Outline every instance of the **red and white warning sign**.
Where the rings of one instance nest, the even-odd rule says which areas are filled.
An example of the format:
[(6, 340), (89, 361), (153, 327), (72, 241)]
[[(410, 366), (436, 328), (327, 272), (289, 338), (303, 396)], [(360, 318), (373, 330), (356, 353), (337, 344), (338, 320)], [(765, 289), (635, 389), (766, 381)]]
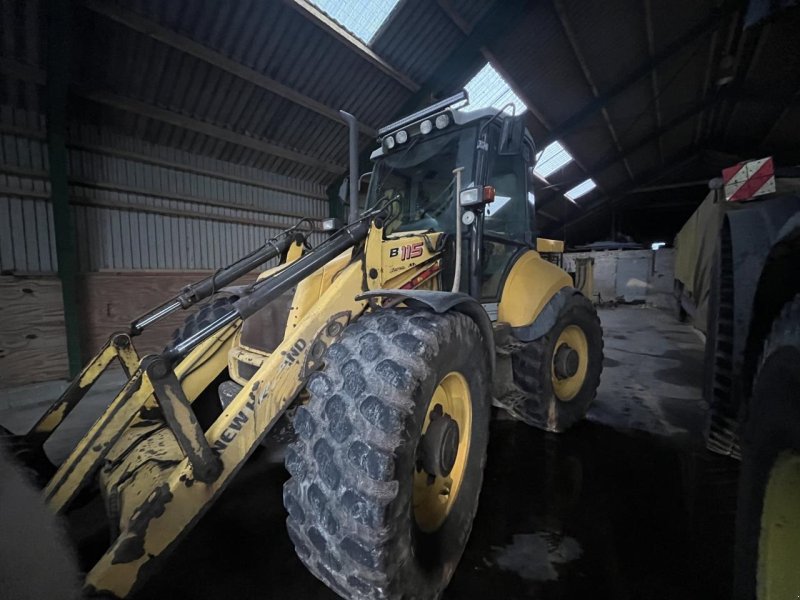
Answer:
[(725, 196), (727, 201), (742, 201), (758, 196), (774, 192), (775, 188), (774, 165), (772, 158), (768, 157), (761, 159), (743, 162), (723, 170), (722, 174), (724, 182)]

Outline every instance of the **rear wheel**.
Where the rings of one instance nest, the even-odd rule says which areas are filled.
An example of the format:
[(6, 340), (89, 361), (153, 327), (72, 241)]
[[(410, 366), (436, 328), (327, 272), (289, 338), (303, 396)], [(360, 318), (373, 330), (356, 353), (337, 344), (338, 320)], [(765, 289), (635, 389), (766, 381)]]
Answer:
[(498, 384), (497, 401), (512, 417), (549, 431), (562, 432), (584, 417), (596, 394), (602, 369), (603, 353), (602, 329), (594, 307), (588, 299), (578, 293), (568, 297), (554, 325), (547, 334), (529, 343), (514, 342), (505, 349), (511, 360), (511, 372), (506, 374), (506, 380)]
[(796, 296), (783, 310), (775, 322), (765, 345), (761, 366), (756, 377), (745, 428), (737, 516), (735, 583), (735, 597), (740, 599), (777, 600), (800, 598), (800, 396), (800, 374), (797, 369), (800, 359), (800, 296)]
[(476, 324), (459, 313), (440, 314), (408, 309), (389, 309), (364, 316), (346, 329), (340, 340), (329, 348), (324, 369), (309, 379), (310, 402), (298, 409), (294, 424), (299, 439), (287, 455), (286, 465), (292, 477), (284, 487), (284, 502), (289, 514), (287, 525), (298, 555), (311, 572), (344, 598), (435, 598), (448, 584), (466, 544), (477, 507), (486, 450), (490, 409), (488, 385), (489, 356)]

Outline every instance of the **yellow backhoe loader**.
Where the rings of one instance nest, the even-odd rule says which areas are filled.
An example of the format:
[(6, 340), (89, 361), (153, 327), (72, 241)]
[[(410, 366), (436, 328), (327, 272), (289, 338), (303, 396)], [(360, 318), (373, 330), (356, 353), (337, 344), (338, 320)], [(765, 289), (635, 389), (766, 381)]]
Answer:
[[(344, 598), (436, 598), (448, 584), (466, 544), (478, 503), (493, 403), (527, 424), (560, 432), (583, 417), (596, 392), (602, 366), (602, 331), (592, 304), (577, 292), (569, 275), (540, 254), (564, 249), (559, 243), (536, 238), (532, 168), (536, 151), (521, 117), (492, 109), (468, 112), (453, 106), (467, 100), (463, 92), (381, 129), (364, 211), (312, 249), (308, 247), (307, 223), (299, 224), (232, 265), (191, 286), (115, 334), (31, 431), (10, 441), (19, 458), (42, 467), (42, 445), (110, 363), (118, 358), (130, 379), (66, 459), (48, 478), (43, 493), (53, 512), (66, 512), (79, 494), (96, 488), (103, 497), (112, 535), (110, 546), (86, 576), (85, 593), (127, 598), (207, 510), (288, 409), (292, 410), (295, 439), (285, 456), (290, 478), (283, 489), (288, 531), (300, 558), (311, 572)], [(136, 335), (164, 315), (201, 305), (161, 354), (139, 357), (132, 342)], [(281, 261), (248, 286), (229, 287), (241, 275), (275, 257)]]

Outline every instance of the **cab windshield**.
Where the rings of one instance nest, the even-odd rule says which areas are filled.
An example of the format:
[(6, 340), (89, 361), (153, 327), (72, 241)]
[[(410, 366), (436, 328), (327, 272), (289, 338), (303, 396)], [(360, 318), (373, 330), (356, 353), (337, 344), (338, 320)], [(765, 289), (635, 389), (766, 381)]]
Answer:
[(388, 227), (388, 232), (398, 231), (429, 230), (455, 233), (455, 182), (454, 169), (462, 166), (462, 189), (474, 184), (474, 159), (476, 143), (476, 127), (462, 129), (422, 136), (416, 136), (409, 140), (408, 145), (379, 160), (373, 172), (367, 200), (369, 208), (389, 198), (400, 214)]

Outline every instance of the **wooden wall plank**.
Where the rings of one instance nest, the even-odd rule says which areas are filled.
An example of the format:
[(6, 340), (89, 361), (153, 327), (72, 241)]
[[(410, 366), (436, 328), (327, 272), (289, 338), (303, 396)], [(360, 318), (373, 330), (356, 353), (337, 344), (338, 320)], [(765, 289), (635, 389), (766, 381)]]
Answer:
[[(67, 377), (66, 343), (60, 281), (56, 276), (0, 276), (0, 388)], [(78, 274), (79, 315), (81, 324), (83, 361), (88, 360), (105, 342), (112, 332), (127, 330), (132, 319), (170, 298), (186, 285), (210, 275), (212, 271), (105, 271)], [(160, 352), (171, 339), (173, 332), (193, 310), (180, 311), (147, 329), (144, 334), (133, 340), (140, 355)], [(256, 272), (241, 279), (238, 283), (255, 282)]]
[[(103, 271), (79, 274), (79, 291), (81, 318), (84, 328), (83, 350), (87, 359), (101, 347), (112, 332), (126, 330), (131, 321), (146, 311), (174, 296), (182, 287), (209, 275), (211, 271)], [(192, 309), (188, 311), (180, 311), (151, 326), (140, 336), (134, 339), (134, 344), (141, 355), (160, 352), (171, 339), (173, 331), (181, 325)], [(256, 274), (252, 273), (236, 283), (255, 282)]]
[(66, 343), (60, 281), (57, 277), (28, 277), (0, 276), (0, 388), (67, 377)]

